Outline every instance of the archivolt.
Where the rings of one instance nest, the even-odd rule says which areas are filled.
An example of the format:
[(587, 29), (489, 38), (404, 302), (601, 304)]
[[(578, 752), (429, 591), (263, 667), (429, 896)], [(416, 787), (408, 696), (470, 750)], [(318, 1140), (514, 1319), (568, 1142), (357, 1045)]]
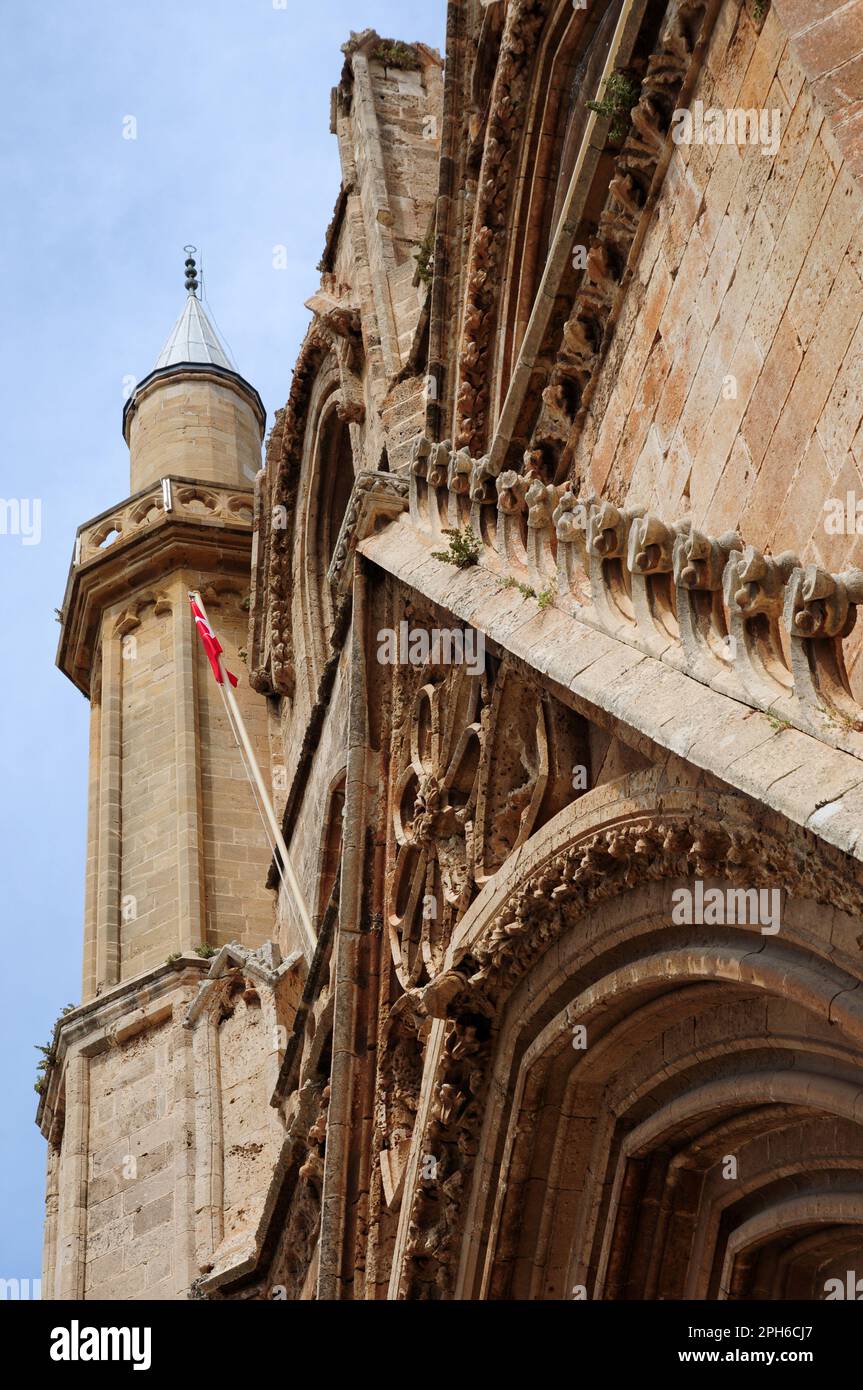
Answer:
[[(418, 1116), (400, 1239), (402, 1296), (652, 1298), (823, 1297), (824, 1272), (863, 1252), (863, 995), (857, 934), (863, 897), (854, 869), (810, 837), (752, 823), (743, 799), (696, 788), (667, 787), (655, 770), (600, 790), (568, 808), (514, 855), (466, 913), (454, 942), (448, 969), (417, 1003), (437, 1015), (426, 1060), (424, 1112)], [(757, 925), (672, 926), (671, 891), (696, 875), (716, 885), (771, 884), (785, 891), (780, 935), (762, 936)], [(420, 1154), (438, 1159), (434, 1181), (422, 1177)]]

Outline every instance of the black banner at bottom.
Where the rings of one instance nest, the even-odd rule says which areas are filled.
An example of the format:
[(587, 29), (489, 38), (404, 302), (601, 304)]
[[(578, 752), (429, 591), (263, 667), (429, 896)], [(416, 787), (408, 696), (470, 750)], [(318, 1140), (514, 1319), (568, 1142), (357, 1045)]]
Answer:
[[(564, 1345), (582, 1372), (652, 1371), (662, 1373), (674, 1368), (758, 1366), (768, 1371), (803, 1366), (823, 1377), (855, 1365), (859, 1352), (862, 1316), (855, 1303), (841, 1300), (812, 1303), (633, 1303), (457, 1303), (453, 1304), (357, 1303), (166, 1302), (19, 1302), (10, 1313), (7, 1330), (24, 1334), (25, 1364), (60, 1385), (70, 1377), (99, 1378), (104, 1371), (162, 1375), (194, 1368), (195, 1373), (241, 1374), (245, 1383), (254, 1379), (254, 1364), (260, 1356), (282, 1362), (286, 1376), (318, 1363), (330, 1345), (339, 1362), (348, 1350), (357, 1375), (379, 1363), (380, 1352), (403, 1373), (425, 1376), (434, 1362), (436, 1379), (447, 1375), (448, 1345), (452, 1356), (451, 1376), (463, 1382), (473, 1367), (486, 1379), (497, 1355), (551, 1364)], [(503, 1374), (522, 1374), (514, 1361)], [(534, 1332), (545, 1339), (530, 1351)], [(341, 1340), (359, 1333), (363, 1340)]]

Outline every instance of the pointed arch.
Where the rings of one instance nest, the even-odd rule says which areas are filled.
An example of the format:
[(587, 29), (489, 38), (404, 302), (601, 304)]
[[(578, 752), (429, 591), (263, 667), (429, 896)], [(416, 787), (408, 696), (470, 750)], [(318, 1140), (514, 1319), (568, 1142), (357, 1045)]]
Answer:
[[(863, 1246), (863, 997), (856, 924), (863, 898), (857, 874), (808, 837), (751, 821), (744, 798), (667, 785), (653, 768), (579, 799), (528, 841), (466, 912), (449, 956), (453, 985), (432, 1031), (425, 1065), (424, 1106), (414, 1131), (395, 1273), (400, 1296), (498, 1299), (823, 1297), (823, 1272)], [(781, 930), (766, 933), (754, 922), (680, 926), (673, 923), (674, 892), (696, 878), (725, 892), (751, 880), (782, 893)], [(422, 1182), (417, 1158), (436, 1155), (442, 1200)]]

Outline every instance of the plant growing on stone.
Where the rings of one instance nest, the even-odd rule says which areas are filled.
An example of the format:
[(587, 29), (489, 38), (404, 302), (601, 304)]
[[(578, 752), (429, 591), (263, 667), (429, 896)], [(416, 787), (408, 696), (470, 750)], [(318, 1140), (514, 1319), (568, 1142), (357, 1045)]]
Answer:
[(56, 1059), (55, 1054), (51, 1045), (34, 1045), (38, 1051), (43, 1054), (37, 1065), (37, 1079), (34, 1083), (34, 1090), (41, 1095), (46, 1087), (47, 1077), (46, 1073)]
[(850, 716), (841, 709), (829, 710), (824, 706), (819, 705), (818, 710), (825, 718), (847, 731), (858, 733), (863, 732), (863, 720)]
[(555, 581), (551, 581), (537, 596), (538, 605), (542, 611), (551, 606), (556, 594), (556, 585)]
[(622, 141), (628, 132), (631, 122), (630, 113), (638, 98), (640, 85), (623, 73), (615, 72), (606, 80), (604, 94), (601, 100), (587, 101), (587, 108), (610, 120), (609, 135), (616, 142)]
[(510, 575), (504, 582), (503, 588), (508, 589), (517, 589), (523, 598), (536, 597), (536, 591), (530, 586), (524, 583), (518, 581)]
[(766, 716), (773, 729), (778, 732), (786, 730), (792, 727), (789, 721), (781, 718), (771, 711), (767, 711)]
[(217, 953), (217, 949), (211, 945), (207, 944), (200, 944), (194, 947), (195, 953), (200, 957), (207, 959), (214, 957)]
[(418, 70), (421, 65), (417, 54), (413, 46), (400, 41), (384, 40), (369, 52), (369, 60), (380, 62), (385, 66), (405, 70)]
[(45, 1045), (33, 1045), (42, 1055), (37, 1065), (37, 1079), (34, 1084), (34, 1090), (40, 1095), (44, 1092), (47, 1082), (47, 1072), (56, 1060), (56, 1055), (53, 1044), (53, 1037), (60, 1020), (78, 1006), (74, 1004), (68, 1004), (61, 1012), (52, 1029), (52, 1041)]
[(413, 254), (416, 261), (418, 279), (425, 285), (429, 285), (433, 277), (433, 243), (434, 239), (433, 228), (430, 228), (422, 243), (414, 249)]
[(431, 551), (433, 558), (456, 565), (459, 569), (465, 569), (478, 563), (480, 541), (469, 525), (462, 530), (451, 528), (444, 529), (444, 534), (450, 537), (448, 551)]

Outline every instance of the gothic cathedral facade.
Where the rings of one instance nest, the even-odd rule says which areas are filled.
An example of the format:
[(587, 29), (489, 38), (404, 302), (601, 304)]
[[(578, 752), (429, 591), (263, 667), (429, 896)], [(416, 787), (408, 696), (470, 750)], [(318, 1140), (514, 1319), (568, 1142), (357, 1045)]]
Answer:
[[(63, 607), (58, 664), (92, 705), (82, 1004), (58, 1021), (37, 1117), (49, 1147), (43, 1295), (59, 1299), (814, 1299), (863, 1258), (863, 651), (855, 612), (863, 593), (863, 155), (856, 6), (758, 0), (449, 0), (445, 54), (366, 31), (351, 36), (330, 112), (343, 175), (288, 399), (268, 432), (259, 396), (230, 360), (199, 301), (191, 262), (186, 304), (161, 356), (125, 405), (130, 495), (79, 529)], [(271, 846), (189, 610), (188, 591), (200, 592), (224, 652), (300, 890)]]

